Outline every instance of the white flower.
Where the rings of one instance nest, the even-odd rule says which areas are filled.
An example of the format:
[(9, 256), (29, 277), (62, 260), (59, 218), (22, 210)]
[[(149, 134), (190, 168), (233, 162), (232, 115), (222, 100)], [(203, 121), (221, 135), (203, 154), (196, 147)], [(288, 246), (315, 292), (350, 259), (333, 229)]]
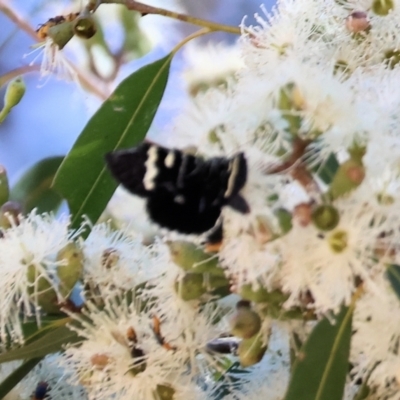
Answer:
[(34, 52), (40, 52), (36, 56), (30, 63), (30, 65), (34, 65), (35, 61), (41, 56), (42, 57), (40, 69), (40, 72), (43, 77), (54, 75), (59, 79), (78, 82), (78, 77), (77, 72), (70, 62), (65, 56), (63, 52), (51, 37), (47, 37), (43, 42), (38, 45), (34, 51), (25, 55), (25, 57), (28, 56)]
[[(53, 400), (68, 400), (72, 399), (83, 400), (88, 399), (83, 387), (70, 385), (67, 381), (65, 371), (57, 365), (58, 354), (54, 356), (49, 356), (44, 359), (22, 380), (4, 397), (4, 400), (17, 400), (50, 398)], [(0, 371), (0, 380), (3, 381), (19, 366), (20, 362), (11, 362), (9, 363), (1, 364)]]
[(227, 80), (232, 79), (234, 75), (243, 65), (238, 46), (228, 46), (221, 44), (214, 45), (210, 43), (206, 45), (201, 46), (190, 43), (185, 49), (184, 56), (186, 63), (183, 73), (183, 77), (187, 84), (188, 88), (191, 93), (196, 94), (203, 89), (207, 90), (208, 88), (226, 84)]
[(366, 284), (366, 292), (357, 303), (353, 320), (353, 328), (355, 332), (352, 339), (351, 354), (351, 361), (354, 366), (353, 371), (356, 379), (360, 378), (365, 380), (369, 375), (368, 384), (377, 394), (377, 399), (384, 399), (391, 391), (398, 394), (400, 387), (400, 357), (398, 353), (398, 345), (400, 338), (400, 330), (397, 322), (400, 317), (400, 301), (394, 292), (386, 278), (383, 274), (375, 276), (375, 285), (380, 287), (379, 292)]
[[(55, 290), (55, 300), (63, 298), (59, 292), (54, 278), (57, 265), (56, 254), (74, 239), (74, 235), (68, 231), (69, 218), (56, 219), (49, 215), (38, 215), (33, 212), (25, 218), (21, 218), (19, 225), (15, 225), (3, 232), (3, 236), (0, 240), (0, 268), (2, 272), (2, 277), (0, 281), (0, 338), (5, 341), (8, 333), (14, 340), (23, 341), (19, 312), (23, 311), (26, 316), (35, 315), (38, 323), (40, 324), (40, 311), (39, 300), (40, 290)], [(42, 284), (46, 289), (41, 288)]]
[[(187, 365), (183, 363), (179, 348), (163, 346), (157, 333), (157, 324), (149, 314), (144, 312), (140, 314), (136, 311), (134, 305), (128, 306), (123, 298), (105, 298), (105, 307), (101, 310), (96, 308), (94, 304), (89, 302), (82, 315), (74, 314), (70, 315), (77, 321), (70, 329), (76, 330), (84, 340), (78, 345), (70, 345), (66, 350), (59, 364), (64, 367), (70, 375), (69, 381), (73, 384), (81, 383), (87, 390), (89, 399), (109, 399), (115, 397), (119, 399), (131, 399), (146, 400), (152, 398), (158, 391), (165, 387), (176, 392), (179, 398), (179, 391), (187, 393), (187, 387), (191, 380)], [(164, 323), (160, 323), (161, 334), (169, 337), (168, 332), (164, 332)]]
[(147, 246), (142, 243), (141, 237), (135, 237), (130, 234), (128, 230), (113, 230), (109, 224), (104, 223), (94, 226), (89, 236), (84, 242), (82, 246), (85, 258), (84, 267), (84, 282), (93, 288), (98, 288), (103, 296), (111, 294), (116, 290), (132, 290), (137, 285), (147, 280), (158, 276), (165, 270), (165, 266), (169, 260), (169, 255), (167, 247), (156, 241), (153, 245)]

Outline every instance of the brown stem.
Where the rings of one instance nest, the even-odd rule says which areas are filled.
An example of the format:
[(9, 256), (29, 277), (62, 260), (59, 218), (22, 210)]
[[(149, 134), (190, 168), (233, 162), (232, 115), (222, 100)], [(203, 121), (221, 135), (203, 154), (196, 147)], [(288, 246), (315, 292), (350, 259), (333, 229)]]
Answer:
[(29, 66), (25, 66), (17, 68), (6, 73), (0, 76), (0, 87), (4, 85), (7, 82), (17, 77), (18, 76), (23, 75), (30, 72), (36, 72), (40, 70), (39, 66), (35, 65), (27, 65)]
[(312, 174), (308, 170), (304, 164), (302, 158), (304, 154), (307, 147), (311, 142), (310, 140), (303, 140), (299, 138), (295, 138), (293, 142), (293, 149), (291, 153), (287, 159), (282, 163), (267, 170), (267, 174), (273, 174), (287, 172), (291, 175), (293, 179), (297, 180), (304, 188), (308, 190), (312, 190), (318, 193), (318, 186), (314, 180)]
[(37, 36), (35, 31), (28, 23), (18, 16), (16, 12), (1, 1), (0, 2), (0, 11), (4, 14), (12, 21), (22, 30), (26, 32), (33, 38), (37, 41)]
[(184, 14), (148, 5), (138, 2), (134, 0), (102, 0), (101, 3), (104, 4), (108, 4), (112, 3), (125, 5), (129, 10), (137, 11), (143, 16), (148, 14), (152, 14), (161, 15), (175, 19), (181, 21), (208, 28), (214, 31), (223, 31), (229, 33), (241, 35), (241, 31), (239, 27), (232, 26), (216, 23), (206, 20), (194, 17)]

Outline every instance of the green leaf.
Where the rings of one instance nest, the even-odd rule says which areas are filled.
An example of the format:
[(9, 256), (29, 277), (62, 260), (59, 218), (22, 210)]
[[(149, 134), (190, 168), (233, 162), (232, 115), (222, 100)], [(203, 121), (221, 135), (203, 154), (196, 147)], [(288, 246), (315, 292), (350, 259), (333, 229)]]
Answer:
[(336, 157), (332, 152), (323, 163), (317, 165), (313, 170), (325, 184), (329, 185), (332, 181), (340, 165)]
[(221, 400), (228, 396), (232, 391), (241, 387), (243, 383), (243, 378), (239, 375), (244, 375), (250, 373), (250, 371), (245, 369), (241, 367), (239, 362), (235, 362), (230, 365), (222, 375), (218, 378), (217, 382), (222, 382), (216, 389), (213, 393), (213, 400)]
[(22, 347), (12, 349), (0, 355), (0, 363), (22, 359), (31, 359), (45, 356), (51, 353), (57, 352), (63, 349), (64, 344), (77, 342), (82, 339), (73, 331), (72, 331), (65, 326), (61, 326), (57, 328), (50, 331), (50, 332), (36, 340)]
[(15, 370), (5, 379), (0, 383), (0, 399), (3, 399), (29, 372), (33, 370), (33, 369), (43, 358), (34, 358), (24, 362), (24, 363)]
[(169, 69), (173, 55), (172, 53), (163, 58), (142, 68), (125, 79), (91, 119), (86, 126), (62, 164), (56, 175), (53, 186), (68, 202), (72, 216), (72, 228), (79, 227), (83, 215), (87, 216), (94, 224), (105, 208), (116, 188), (117, 184), (106, 169), (104, 155), (113, 150), (132, 147), (143, 140), (151, 124), (164, 92), (168, 77)]
[(386, 273), (388, 279), (394, 291), (400, 300), (400, 266), (395, 264), (392, 264), (388, 266)]
[(288, 390), (284, 400), (342, 400), (347, 372), (349, 364), (348, 360), (350, 347), (353, 307), (343, 307), (338, 315), (334, 326), (325, 318), (316, 325), (307, 341), (300, 352), (294, 364), (292, 375)]
[(57, 171), (64, 157), (60, 156), (43, 159), (30, 168), (19, 180), (12, 189), (10, 195), (10, 200), (16, 201), (23, 205), (24, 212), (28, 212), (37, 207), (39, 213), (46, 212), (56, 211), (61, 204), (62, 200), (61, 196), (53, 189), (51, 187), (52, 182)]

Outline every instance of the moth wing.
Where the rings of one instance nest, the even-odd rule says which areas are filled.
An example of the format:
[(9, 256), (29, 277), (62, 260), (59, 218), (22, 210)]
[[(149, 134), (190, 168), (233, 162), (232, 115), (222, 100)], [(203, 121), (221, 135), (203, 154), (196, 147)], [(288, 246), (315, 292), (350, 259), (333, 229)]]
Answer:
[(141, 197), (148, 197), (149, 191), (145, 189), (143, 181), (146, 171), (145, 163), (147, 159), (147, 154), (150, 144), (144, 143), (131, 149), (114, 151), (106, 154), (105, 158), (108, 168), (115, 179), (126, 188), (130, 192)]

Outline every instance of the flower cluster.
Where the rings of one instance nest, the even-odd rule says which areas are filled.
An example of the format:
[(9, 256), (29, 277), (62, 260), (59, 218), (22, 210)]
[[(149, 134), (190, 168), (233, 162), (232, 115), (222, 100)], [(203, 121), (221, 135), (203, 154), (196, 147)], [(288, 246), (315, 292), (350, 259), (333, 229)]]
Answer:
[[(323, 317), (333, 318), (343, 305), (355, 304), (349, 367), (344, 399), (353, 400), (363, 383), (369, 383), (370, 399), (397, 399), (400, 391), (400, 302), (388, 277), (399, 271), (400, 210), (400, 97), (396, 88), (400, 78), (400, 1), (281, 0), (271, 14), (256, 15), (257, 27), (243, 23), (240, 43), (243, 67), (236, 63), (234, 79), (209, 79), (209, 69), (205, 75), (210, 84), (196, 89), (192, 101), (172, 125), (174, 146), (195, 146), (198, 155), (229, 157), (243, 151), (248, 168), (246, 183), (241, 193), (248, 204), (250, 213), (241, 213), (224, 206), (221, 217), (224, 237), (217, 252), (200, 246), (198, 237), (177, 237), (176, 234), (146, 228), (146, 241), (129, 227), (115, 231), (108, 224), (96, 224), (87, 239), (79, 238), (80, 232), (70, 232), (67, 220), (32, 214), (3, 231), (0, 242), (0, 334), (2, 344), (20, 343), (27, 339), (23, 330), (32, 314), (38, 326), (46, 322), (46, 316), (61, 313), (69, 318), (69, 329), (75, 332), (80, 341), (70, 342), (52, 361), (56, 377), (46, 378), (51, 398), (64, 399), (60, 393), (85, 391), (80, 398), (90, 399), (284, 399), (290, 374), (294, 337), (304, 341), (317, 320)], [(73, 308), (71, 302), (77, 288), (82, 289)], [(118, 214), (126, 219), (125, 209)], [(46, 358), (38, 368), (45, 368)]]

